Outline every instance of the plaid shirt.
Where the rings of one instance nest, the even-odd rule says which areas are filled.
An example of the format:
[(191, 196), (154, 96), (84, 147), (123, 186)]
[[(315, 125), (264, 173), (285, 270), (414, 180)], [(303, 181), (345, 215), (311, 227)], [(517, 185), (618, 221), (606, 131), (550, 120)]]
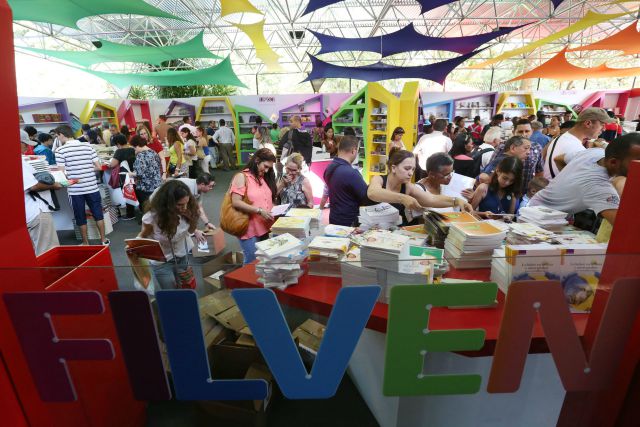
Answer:
[[(523, 180), (521, 194), (526, 194), (528, 188), (528, 184), (535, 175), (543, 172), (542, 148), (537, 144), (531, 144), (531, 149), (528, 158), (524, 161), (523, 168)], [(505, 150), (505, 145), (503, 142), (495, 151), (490, 163), (481, 172), (491, 175), (495, 171), (499, 163), (506, 157)]]

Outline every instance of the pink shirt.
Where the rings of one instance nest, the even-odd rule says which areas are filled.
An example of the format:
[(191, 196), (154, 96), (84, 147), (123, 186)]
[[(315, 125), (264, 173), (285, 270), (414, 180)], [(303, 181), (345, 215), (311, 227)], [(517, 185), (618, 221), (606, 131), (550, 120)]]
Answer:
[[(257, 208), (261, 208), (267, 212), (271, 211), (273, 207), (272, 194), (271, 190), (262, 177), (259, 181), (246, 169), (242, 172), (245, 177), (247, 184), (248, 199), (252, 205)], [(265, 220), (260, 214), (250, 214), (248, 231), (239, 238), (243, 240), (265, 235), (269, 232), (273, 222)], [(244, 196), (245, 192), (245, 187), (238, 187), (232, 184), (229, 192)]]

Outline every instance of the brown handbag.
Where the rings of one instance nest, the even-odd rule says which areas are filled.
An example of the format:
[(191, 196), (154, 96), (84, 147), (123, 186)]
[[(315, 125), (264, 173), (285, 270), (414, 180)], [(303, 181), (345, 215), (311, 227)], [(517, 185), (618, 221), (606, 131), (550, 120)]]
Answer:
[[(220, 227), (227, 233), (235, 236), (240, 237), (246, 233), (248, 229), (250, 215), (233, 207), (231, 193), (230, 191), (233, 180), (228, 190), (223, 199), (220, 212)], [(252, 204), (248, 198), (248, 178), (245, 174), (245, 193), (242, 201), (248, 204)]]

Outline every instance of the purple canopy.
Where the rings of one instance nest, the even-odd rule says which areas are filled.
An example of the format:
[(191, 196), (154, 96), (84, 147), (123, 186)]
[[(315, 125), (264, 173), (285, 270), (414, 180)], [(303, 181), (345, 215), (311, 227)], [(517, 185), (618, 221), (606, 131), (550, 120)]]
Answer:
[(321, 43), (321, 50), (315, 55), (343, 51), (365, 51), (379, 53), (384, 57), (399, 53), (416, 51), (433, 50), (449, 51), (464, 54), (472, 52), (482, 45), (496, 38), (514, 31), (523, 26), (500, 28), (492, 32), (469, 36), (440, 38), (427, 36), (418, 32), (412, 23), (398, 31), (380, 36), (361, 38), (342, 38), (319, 33), (309, 30)]
[[(456, 0), (416, 0), (421, 6), (421, 14), (446, 4), (454, 2)], [(303, 14), (304, 15), (310, 13), (314, 11), (333, 4), (338, 3), (343, 0), (310, 0)]]
[(312, 71), (304, 81), (308, 81), (323, 78), (352, 78), (372, 82), (390, 79), (405, 78), (421, 78), (443, 84), (446, 78), (454, 69), (465, 61), (483, 50), (468, 53), (455, 58), (432, 64), (421, 66), (401, 67), (384, 64), (380, 62), (371, 65), (360, 67), (345, 67), (331, 64), (323, 61), (312, 55), (309, 55), (312, 65)]

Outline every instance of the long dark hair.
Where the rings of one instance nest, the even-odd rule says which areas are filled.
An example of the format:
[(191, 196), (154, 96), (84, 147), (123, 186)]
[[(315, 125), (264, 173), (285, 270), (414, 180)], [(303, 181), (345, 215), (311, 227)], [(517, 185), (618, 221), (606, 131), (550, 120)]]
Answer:
[(175, 128), (171, 127), (167, 130), (167, 139), (169, 146), (172, 146), (175, 142), (179, 142), (182, 143), (182, 141), (178, 134), (177, 130)]
[(510, 193), (519, 198), (522, 192), (523, 172), (523, 163), (519, 158), (511, 156), (507, 156), (499, 163), (492, 177), (489, 187), (490, 191), (498, 192), (500, 188), (498, 180), (498, 172), (505, 173), (513, 173), (515, 177), (514, 182), (509, 187), (502, 189), (506, 194)]
[(468, 133), (459, 133), (455, 138), (451, 149), (449, 152), (450, 157), (454, 157), (460, 155), (468, 155), (465, 147), (473, 137)]
[(181, 131), (178, 132), (182, 132), (185, 133), (186, 131), (187, 137), (186, 135), (184, 143), (185, 142), (189, 140), (194, 140), (192, 141), (197, 142), (195, 137), (191, 132), (189, 128), (185, 127), (179, 130)]
[(180, 219), (180, 215), (177, 208), (177, 204), (180, 199), (188, 196), (189, 200), (186, 213), (183, 217), (188, 221), (190, 228), (197, 226), (199, 216), (199, 205), (187, 186), (182, 182), (178, 180), (169, 180), (160, 187), (148, 205), (148, 210), (154, 213), (157, 224), (163, 234), (172, 239), (176, 232)]
[[(267, 161), (276, 162), (276, 158), (270, 149), (266, 148), (262, 148), (255, 152), (247, 164), (246, 168), (255, 178), (257, 182), (260, 182), (260, 178), (258, 170), (258, 165), (263, 162)], [(272, 192), (272, 199), (277, 195), (276, 182), (274, 168), (272, 167), (262, 177)]]

